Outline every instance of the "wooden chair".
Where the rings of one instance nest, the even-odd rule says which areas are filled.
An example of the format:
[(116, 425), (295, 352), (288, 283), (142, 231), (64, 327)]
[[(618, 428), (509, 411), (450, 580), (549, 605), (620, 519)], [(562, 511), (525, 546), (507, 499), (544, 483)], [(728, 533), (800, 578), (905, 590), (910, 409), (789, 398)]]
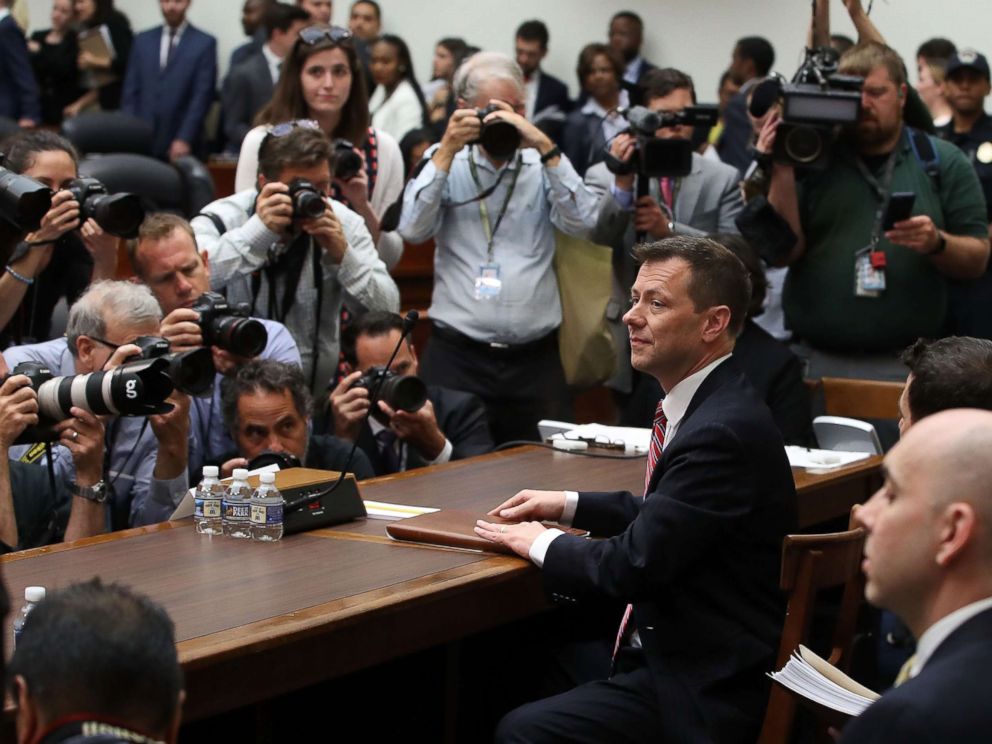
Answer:
[(900, 417), (898, 402), (904, 388), (904, 383), (842, 378), (824, 377), (820, 380), (824, 400), (825, 414), (835, 416), (843, 416), (860, 419), (896, 419)]
[[(830, 651), (825, 657), (832, 664), (845, 671), (849, 666), (858, 613), (863, 591), (861, 564), (865, 534), (864, 529), (857, 528), (844, 532), (815, 535), (788, 535), (784, 540), (780, 586), (788, 595), (788, 606), (775, 669), (781, 669), (800, 644), (807, 644), (816, 597), (822, 589), (843, 586), (841, 604)], [(758, 744), (784, 744), (790, 740), (796, 708), (796, 700), (792, 692), (773, 684)]]

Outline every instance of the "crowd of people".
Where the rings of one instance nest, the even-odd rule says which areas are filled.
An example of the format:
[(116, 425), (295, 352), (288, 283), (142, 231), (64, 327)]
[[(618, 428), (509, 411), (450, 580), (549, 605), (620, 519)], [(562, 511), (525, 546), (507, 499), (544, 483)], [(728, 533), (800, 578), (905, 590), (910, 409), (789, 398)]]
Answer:
[[(520, 23), (509, 55), (450, 36), (437, 41), (429, 83), (417, 78), (409, 49), (374, 0), (355, 0), (347, 28), (330, 25), (331, 0), (244, 0), (241, 21), (246, 37), (219, 83), (216, 38), (188, 22), (189, 0), (160, 0), (163, 24), (137, 34), (111, 0), (53, 0), (50, 28), (25, 36), (0, 0), (0, 113), (20, 129), (1, 144), (4, 168), (50, 188), (51, 205), (34, 230), (5, 225), (0, 300), (0, 549), (12, 551), (168, 520), (206, 464), (227, 475), (264, 457), (372, 477), (484, 454), (505, 443), (538, 439), (538, 421), (572, 419), (572, 394), (562, 361), (563, 300), (554, 263), (563, 240), (607, 246), (611, 265), (604, 321), (615, 346), (612, 374), (603, 377), (621, 424), (653, 429), (643, 494), (523, 490), (493, 510), (511, 525), (478, 521), (477, 533), (539, 566), (550, 595), (569, 604), (606, 599), (628, 605), (619, 632), (590, 651), (609, 676), (515, 710), (495, 730), (499, 741), (632, 740), (754, 741), (761, 721), (783, 616), (778, 573), (782, 539), (792, 528), (794, 484), (782, 444), (815, 445), (807, 379), (828, 376), (905, 381), (900, 441), (887, 457), (884, 487), (856, 516), (868, 533), (867, 599), (896, 614), (920, 643), (911, 682), (885, 697), (849, 729), (843, 741), (910, 741), (906, 715), (939, 740), (970, 741), (988, 723), (983, 705), (956, 703), (957, 717), (916, 713), (963, 679), (948, 662), (989, 625), (989, 504), (980, 448), (992, 438), (991, 414), (992, 406), (992, 279), (989, 264), (992, 205), (992, 121), (983, 109), (992, 76), (986, 56), (936, 37), (920, 45), (915, 62), (918, 85), (858, 0), (843, 2), (859, 38), (829, 35), (825, 0), (815, 0), (805, 89), (774, 75), (775, 52), (766, 38), (745, 35), (735, 43), (710, 110), (688, 70), (654, 65), (640, 53), (651, 24), (629, 10), (613, 15), (603, 40), (584, 45), (576, 63), (578, 97), (542, 67), (551, 36), (540, 19)], [(170, 625), (160, 609), (120, 588), (89, 585), (61, 593), (33, 615), (11, 667), (20, 728), (34, 733), (80, 711), (158, 739), (175, 739), (182, 696)], [(224, 152), (237, 159), (234, 192), (189, 215), (148, 213), (127, 248), (130, 279), (120, 279), (117, 238), (81, 200), (78, 151), (55, 128), (91, 110), (123, 111), (149, 123), (154, 156), (166, 162)], [(45, 654), (45, 633), (60, 633), (60, 612), (100, 613), (105, 603), (123, 624), (142, 622), (159, 634), (157, 704), (118, 719), (110, 702), (54, 687), (45, 675), (100, 690), (103, 679), (73, 678)], [(180, 355), (207, 348), (212, 368), (207, 392), (178, 388), (145, 416), (115, 416), (93, 410), (94, 383), (39, 396), (62, 377), (107, 380), (158, 345)], [(404, 253), (430, 241), (434, 251), (429, 344), (417, 354), (393, 272)], [(370, 393), (368, 375), (392, 361), (391, 370), (426, 382), (423, 404), (408, 411)], [(822, 94), (825, 85), (832, 101), (858, 102), (843, 125), (797, 119), (789, 97)], [(587, 541), (543, 523), (587, 528), (604, 540)], [(61, 300), (68, 306), (63, 335), (53, 315)], [(796, 137), (818, 145), (810, 158), (795, 149)], [(59, 707), (41, 700), (56, 689)]]

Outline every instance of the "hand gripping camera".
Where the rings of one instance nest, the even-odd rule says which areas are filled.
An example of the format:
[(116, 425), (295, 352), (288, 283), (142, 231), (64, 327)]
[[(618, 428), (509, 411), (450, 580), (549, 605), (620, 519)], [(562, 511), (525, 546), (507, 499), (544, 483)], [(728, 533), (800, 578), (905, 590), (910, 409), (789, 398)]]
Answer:
[[(394, 410), (401, 410), (412, 412), (419, 410), (427, 402), (427, 389), (423, 381), (419, 377), (399, 375), (383, 366), (374, 366), (367, 370), (365, 374), (354, 383), (352, 387), (363, 387), (370, 391), (381, 381), (378, 399), (384, 401)], [(377, 407), (372, 409), (372, 414), (381, 423), (388, 426), (388, 419)]]
[(233, 354), (244, 357), (254, 357), (263, 351), (268, 341), (267, 330), (260, 321), (248, 317), (248, 308), (244, 303), (232, 308), (221, 294), (213, 292), (206, 292), (199, 297), (191, 308), (200, 314), (199, 322), (204, 346), (217, 346)]
[(693, 150), (691, 141), (687, 139), (663, 139), (656, 136), (657, 129), (682, 125), (689, 126), (712, 126), (717, 122), (719, 115), (717, 107), (710, 105), (689, 106), (678, 112), (656, 112), (641, 106), (630, 107), (624, 114), (630, 126), (628, 131), (636, 137), (636, 148), (629, 161), (622, 161), (612, 155), (609, 142), (606, 146), (604, 158), (607, 168), (616, 175), (627, 175), (633, 173), (650, 178), (661, 177), (676, 177), (688, 175), (691, 171)]

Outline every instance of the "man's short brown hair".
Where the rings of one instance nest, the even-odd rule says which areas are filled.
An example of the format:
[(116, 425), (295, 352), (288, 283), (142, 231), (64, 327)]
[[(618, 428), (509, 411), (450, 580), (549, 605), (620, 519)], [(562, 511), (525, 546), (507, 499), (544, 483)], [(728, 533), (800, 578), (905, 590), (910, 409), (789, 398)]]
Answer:
[(860, 43), (842, 55), (839, 62), (839, 73), (866, 77), (876, 68), (882, 66), (887, 69), (890, 78), (898, 88), (906, 84), (907, 76), (906, 70), (903, 60), (895, 50), (878, 42), (871, 41)]
[(141, 278), (142, 274), (138, 257), (138, 246), (144, 242), (155, 242), (165, 239), (178, 230), (186, 233), (191, 239), (196, 250), (196, 240), (194, 232), (187, 220), (178, 215), (162, 212), (149, 214), (141, 225), (137, 239), (128, 241), (128, 256), (130, 265), (135, 274)]
[(751, 282), (746, 268), (740, 259), (724, 246), (707, 238), (678, 235), (652, 243), (643, 243), (634, 247), (634, 258), (641, 263), (656, 263), (671, 260), (682, 260), (690, 266), (691, 271), (687, 288), (696, 312), (722, 305), (729, 307), (731, 317), (727, 328), (734, 338), (742, 331), (751, 297)]
[(334, 152), (332, 144), (321, 130), (296, 125), (288, 134), (282, 136), (266, 135), (260, 147), (258, 157), (258, 173), (268, 181), (276, 181), (281, 173), (288, 167), (310, 168), (325, 162), (330, 166), (333, 164)]
[(972, 408), (992, 410), (992, 340), (978, 338), (953, 336), (935, 340), (920, 339), (901, 353), (901, 360), (909, 369), (913, 377), (906, 396), (913, 422), (944, 410), (954, 408)]

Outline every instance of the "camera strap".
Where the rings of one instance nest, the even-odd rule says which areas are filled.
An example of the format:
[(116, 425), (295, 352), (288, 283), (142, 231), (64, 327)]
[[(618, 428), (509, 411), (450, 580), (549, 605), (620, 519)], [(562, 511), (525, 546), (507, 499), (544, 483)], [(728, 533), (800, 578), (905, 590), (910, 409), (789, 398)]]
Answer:
[(510, 166), (509, 162), (504, 166), (492, 188), (487, 191), (483, 191), (473, 153), (475, 148), (471, 148), (469, 152), (469, 160), (470, 172), (475, 183), (480, 192), (476, 199), (479, 203), (480, 218), (487, 241), (487, 263), (492, 264), (494, 257), (494, 241), (496, 233), (506, 213), (519, 176), (522, 164), (522, 153), (518, 151), (515, 166), (514, 173), (494, 225), (491, 225), (488, 207), (485, 198), (493, 193), (506, 172)]
[(884, 165), (881, 177), (881, 181), (874, 176), (860, 156), (855, 158), (856, 165), (860, 173), (875, 193), (878, 202), (871, 235), (870, 250), (874, 253), (880, 240), (885, 213), (890, 199), (890, 191), (899, 150), (902, 144), (902, 139), (900, 142), (888, 157)]

